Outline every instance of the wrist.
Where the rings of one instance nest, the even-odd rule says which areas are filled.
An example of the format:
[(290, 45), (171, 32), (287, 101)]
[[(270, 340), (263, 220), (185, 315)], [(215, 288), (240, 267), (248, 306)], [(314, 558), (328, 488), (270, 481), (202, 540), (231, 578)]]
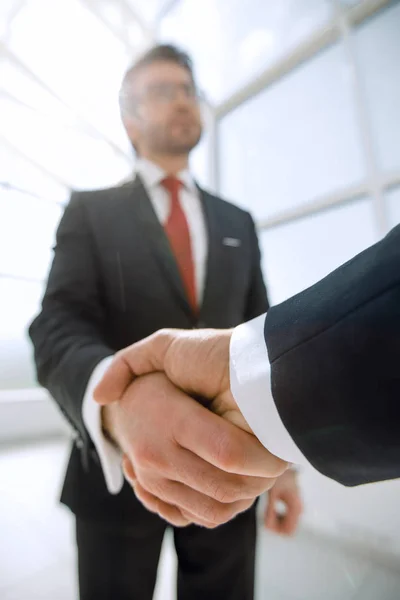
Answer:
[(120, 449), (120, 445), (118, 441), (117, 424), (117, 418), (118, 402), (113, 403), (108, 405), (103, 406), (101, 410), (101, 421), (102, 431), (107, 440), (111, 442), (114, 446)]

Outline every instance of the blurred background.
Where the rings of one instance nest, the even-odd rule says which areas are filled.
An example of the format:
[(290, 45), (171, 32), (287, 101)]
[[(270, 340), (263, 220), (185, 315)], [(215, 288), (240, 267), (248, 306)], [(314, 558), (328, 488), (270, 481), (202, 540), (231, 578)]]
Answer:
[[(26, 327), (38, 310), (51, 258), (55, 231), (71, 190), (111, 186), (130, 177), (135, 164), (119, 115), (118, 90), (125, 69), (144, 50), (159, 40), (179, 44), (193, 56), (198, 81), (205, 94), (204, 117), (208, 130), (193, 157), (193, 171), (202, 185), (251, 211), (258, 224), (266, 279), (273, 304), (307, 287), (347, 259), (379, 239), (400, 220), (400, 2), (385, 0), (31, 0), (0, 0), (0, 597), (4, 600), (46, 599), (72, 600), (76, 594), (71, 516), (56, 504), (71, 434), (47, 394), (37, 386)], [(260, 532), (257, 590), (259, 600), (398, 600), (400, 596), (400, 482), (391, 482), (354, 489), (345, 488), (306, 468), (300, 474), (306, 509), (300, 532), (292, 541)], [(156, 595), (157, 600), (172, 600), (174, 554), (168, 536), (165, 541)]]

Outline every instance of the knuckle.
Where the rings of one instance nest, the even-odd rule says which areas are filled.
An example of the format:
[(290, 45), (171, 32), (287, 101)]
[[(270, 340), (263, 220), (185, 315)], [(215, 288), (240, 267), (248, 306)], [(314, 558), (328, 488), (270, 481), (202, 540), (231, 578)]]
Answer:
[(229, 471), (232, 469), (235, 463), (235, 458), (236, 454), (234, 446), (230, 437), (227, 434), (223, 433), (214, 439), (214, 448), (215, 458), (217, 462), (224, 470)]
[(232, 481), (228, 482), (214, 482), (211, 492), (211, 496), (219, 503), (226, 504), (234, 502), (238, 500), (243, 497), (244, 490), (243, 487), (239, 481)]
[(202, 523), (202, 526), (205, 528), (210, 530), (218, 528), (221, 525), (218, 523), (214, 524), (210, 523)]
[(184, 440), (188, 438), (193, 430), (193, 415), (188, 411), (176, 410), (174, 416), (174, 418), (171, 423), (171, 434), (176, 444), (180, 446), (179, 440)]
[[(204, 506), (202, 511), (201, 518), (211, 526), (216, 526), (220, 525), (229, 521), (237, 515), (243, 509), (238, 507), (239, 505), (236, 503), (230, 503), (222, 504), (215, 501), (211, 501)], [(240, 506), (243, 504), (240, 502)], [(251, 505), (252, 502), (248, 503)]]
[(216, 506), (211, 509), (210, 513), (207, 517), (207, 519), (211, 524), (220, 525), (225, 523), (231, 520), (237, 514), (232, 505), (230, 504), (226, 504), (224, 505)]
[(159, 337), (169, 338), (171, 335), (173, 330), (170, 328), (163, 328), (158, 331), (155, 335)]
[(259, 496), (265, 492), (268, 487), (270, 483), (270, 478), (253, 477), (243, 477), (243, 498), (247, 498), (252, 497), (254, 498)]
[(165, 480), (157, 479), (153, 479), (149, 484), (149, 490), (150, 488), (152, 494), (158, 499), (165, 499), (168, 495), (167, 491), (168, 493), (167, 487), (168, 489), (167, 483)]
[(113, 358), (112, 360), (112, 364), (114, 364), (120, 360), (126, 353), (126, 348), (123, 348), (115, 353)]
[(282, 475), (287, 471), (288, 467), (288, 463), (274, 456), (275, 460), (271, 465), (270, 472), (271, 476), (272, 476), (277, 478)]
[(277, 480), (277, 478), (269, 478), (265, 480), (265, 484), (264, 489), (266, 491), (271, 490), (275, 484)]
[(210, 525), (217, 525), (221, 523), (221, 508), (214, 502), (210, 502), (204, 506), (202, 511), (201, 518), (205, 521)]
[(160, 477), (155, 477), (145, 470), (140, 473), (140, 483), (141, 487), (145, 489), (146, 493), (151, 495), (154, 503), (158, 506), (159, 502), (168, 501), (169, 497), (169, 481)]
[(235, 517), (238, 513), (239, 511), (236, 507), (235, 505), (231, 504), (224, 506), (219, 515), (219, 516), (221, 523), (224, 523), (229, 521)]
[(250, 508), (254, 503), (254, 499), (247, 499), (247, 500), (229, 504), (225, 506), (223, 511), (221, 513), (221, 523), (224, 522), (224, 523), (229, 521), (236, 517), (238, 514), (244, 512)]
[(242, 470), (245, 469), (248, 463), (248, 457), (246, 449), (243, 444), (236, 441), (232, 443), (231, 456), (231, 460), (233, 463), (233, 468)]
[(133, 489), (134, 493), (137, 498), (149, 512), (156, 514), (157, 512), (157, 499), (151, 497), (146, 490), (143, 489), (136, 485)]
[(135, 446), (134, 452), (136, 463), (142, 467), (153, 467), (157, 465), (160, 461), (159, 457), (155, 451), (153, 446), (146, 440), (142, 440), (139, 442), (138, 440)]
[(163, 344), (168, 344), (171, 339), (173, 335), (173, 329), (169, 328), (163, 328), (154, 334), (154, 338), (158, 343)]
[(232, 501), (232, 490), (226, 485), (221, 484), (217, 482), (214, 482), (210, 491), (211, 493), (211, 497), (220, 503), (226, 503)]

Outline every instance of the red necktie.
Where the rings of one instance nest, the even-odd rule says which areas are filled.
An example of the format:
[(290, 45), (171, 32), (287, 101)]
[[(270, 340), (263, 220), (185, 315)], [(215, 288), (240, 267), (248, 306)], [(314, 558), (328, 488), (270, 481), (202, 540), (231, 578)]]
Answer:
[(169, 193), (171, 200), (171, 211), (165, 226), (165, 230), (175, 257), (189, 302), (193, 310), (197, 312), (198, 308), (197, 301), (194, 264), (193, 260), (189, 227), (179, 199), (179, 193), (183, 183), (174, 176), (168, 176), (161, 183)]

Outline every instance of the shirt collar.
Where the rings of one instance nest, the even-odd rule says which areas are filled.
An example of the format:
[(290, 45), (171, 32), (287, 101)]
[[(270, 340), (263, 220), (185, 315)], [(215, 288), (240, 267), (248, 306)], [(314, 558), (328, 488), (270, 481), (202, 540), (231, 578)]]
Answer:
[[(156, 164), (144, 158), (139, 158), (136, 163), (136, 173), (141, 177), (146, 188), (151, 189), (160, 184), (167, 174)], [(182, 181), (186, 188), (192, 191), (196, 191), (196, 185), (193, 178), (188, 169), (186, 169), (178, 173), (177, 177)]]

